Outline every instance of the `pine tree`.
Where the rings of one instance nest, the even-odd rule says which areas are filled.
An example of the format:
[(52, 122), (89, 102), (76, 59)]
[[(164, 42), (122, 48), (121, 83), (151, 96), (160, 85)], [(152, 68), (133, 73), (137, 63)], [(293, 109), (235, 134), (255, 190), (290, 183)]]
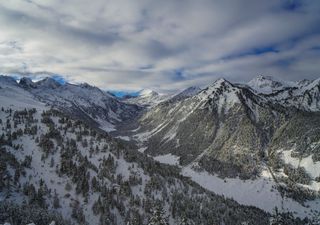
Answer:
[(56, 192), (55, 190), (55, 192), (53, 202), (53, 207), (56, 209), (60, 207), (60, 204), (58, 196)]
[(148, 222), (148, 225), (168, 225), (167, 218), (165, 215), (165, 213), (162, 207), (161, 206), (157, 206), (153, 211), (153, 213), (151, 217)]
[(194, 224), (192, 223), (184, 216), (183, 215), (178, 224), (181, 225), (190, 225)]

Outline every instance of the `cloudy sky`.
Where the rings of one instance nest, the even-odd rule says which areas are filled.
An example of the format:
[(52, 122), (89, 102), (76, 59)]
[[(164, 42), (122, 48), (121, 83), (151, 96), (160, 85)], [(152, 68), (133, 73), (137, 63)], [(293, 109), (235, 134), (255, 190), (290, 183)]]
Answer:
[(232, 81), (246, 81), (258, 75), (270, 75), (288, 80), (311, 79), (320, 77), (320, 0), (314, 0), (197, 0), (44, 0), (12, 0), (0, 2), (0, 73), (9, 74), (26, 73), (35, 73), (34, 78), (45, 71), (60, 76), (70, 82), (86, 82), (105, 89), (118, 90), (137, 90), (148, 87), (160, 91), (167, 91), (180, 89), (193, 85), (205, 86), (221, 76)]

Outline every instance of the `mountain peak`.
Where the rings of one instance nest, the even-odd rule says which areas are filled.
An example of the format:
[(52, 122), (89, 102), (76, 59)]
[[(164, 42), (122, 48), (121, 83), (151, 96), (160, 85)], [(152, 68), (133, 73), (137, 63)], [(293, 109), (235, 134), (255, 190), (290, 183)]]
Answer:
[(273, 92), (281, 89), (287, 86), (289, 86), (288, 83), (285, 82), (279, 79), (272, 76), (267, 76), (259, 75), (251, 80), (247, 83), (251, 88), (260, 93), (269, 94)]
[(229, 83), (229, 81), (228, 81), (224, 78), (219, 78), (213, 83), (216, 84), (221, 84), (226, 82)]
[(271, 80), (275, 81), (278, 79), (274, 77), (269, 75), (265, 76), (266, 75), (259, 75), (253, 79), (262, 80)]
[(86, 83), (81, 83), (79, 86), (83, 88), (90, 89), (96, 88), (96, 87), (89, 84), (85, 82)]
[(233, 85), (227, 80), (223, 78), (220, 78), (218, 79), (213, 83), (209, 86), (208, 85), (207, 89), (216, 89), (222, 87), (233, 87)]
[(57, 88), (61, 86), (61, 84), (54, 79), (50, 77), (48, 77), (44, 78), (44, 79), (37, 82), (35, 84), (40, 87), (52, 88), (53, 89)]
[(28, 77), (24, 77), (20, 79), (19, 84), (25, 88), (35, 88), (36, 86), (34, 82)]
[(144, 97), (148, 97), (160, 95), (158, 93), (150, 89), (144, 89), (139, 92), (139, 96)]

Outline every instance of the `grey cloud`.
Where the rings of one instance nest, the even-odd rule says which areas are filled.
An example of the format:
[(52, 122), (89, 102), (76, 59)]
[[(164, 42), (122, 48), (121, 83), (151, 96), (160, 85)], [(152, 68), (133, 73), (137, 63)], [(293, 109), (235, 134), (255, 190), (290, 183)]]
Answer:
[[(204, 85), (222, 76), (233, 81), (245, 81), (259, 74), (267, 74), (293, 80), (308, 78), (312, 79), (319, 76), (319, 42), (320, 2), (316, 0), (301, 1), (297, 0), (271, 0), (267, 1), (245, 0), (234, 1), (230, 0), (166, 0), (160, 1), (140, 0), (136, 1), (126, 0), (109, 1), (95, 0), (89, 3), (85, 0), (50, 0), (46, 1), (36, 0), (13, 0), (0, 3), (0, 28), (2, 32), (0, 39), (0, 71), (36, 72), (47, 71), (62, 75), (73, 82), (89, 82), (106, 89), (134, 90), (149, 87), (162, 91), (168, 91), (194, 85)], [(177, 75), (176, 71), (183, 71), (183, 75)], [(275, 48), (276, 52), (266, 50)], [(255, 55), (257, 49), (261, 52)]]

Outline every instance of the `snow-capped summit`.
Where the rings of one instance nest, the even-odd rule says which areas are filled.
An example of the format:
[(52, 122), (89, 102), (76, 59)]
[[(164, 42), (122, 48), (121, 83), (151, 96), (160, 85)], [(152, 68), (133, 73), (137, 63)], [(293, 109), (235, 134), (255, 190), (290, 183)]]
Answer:
[(224, 78), (219, 78), (212, 84), (215, 85), (223, 85), (225, 83), (231, 83)]
[(35, 86), (43, 88), (48, 88), (55, 89), (61, 86), (61, 84), (54, 79), (49, 77), (48, 77), (44, 78), (44, 79), (34, 83), (37, 85)]
[(221, 78), (219, 79), (218, 79), (213, 83), (206, 88), (199, 92), (199, 96), (200, 96), (203, 98), (208, 98), (217, 97), (217, 95), (223, 95), (230, 92), (235, 91), (235, 89), (234, 85), (225, 79)]
[(87, 83), (81, 83), (79, 86), (79, 87), (89, 89), (95, 89), (98, 88)]
[(160, 94), (150, 89), (142, 89), (138, 94), (138, 96), (124, 99), (124, 102), (132, 104), (140, 105), (141, 106), (152, 107), (170, 98), (172, 96), (168, 95)]
[(280, 90), (286, 87), (291, 86), (293, 85), (288, 82), (286, 82), (274, 77), (270, 76), (265, 76), (259, 75), (251, 80), (247, 83), (251, 88), (259, 93), (268, 94), (269, 94), (275, 91)]
[(219, 79), (218, 79), (213, 83), (209, 86), (198, 93), (195, 97), (196, 98), (201, 102), (206, 105), (209, 104), (215, 107), (219, 113), (226, 112), (237, 103), (241, 102), (239, 95), (244, 95), (241, 90), (241, 89), (225, 79), (221, 78)]
[(138, 96), (142, 97), (146, 97), (157, 96), (160, 94), (150, 89), (144, 89), (139, 92)]
[(31, 79), (27, 77), (24, 77), (20, 79), (19, 84), (25, 88), (36, 88), (37, 86)]

